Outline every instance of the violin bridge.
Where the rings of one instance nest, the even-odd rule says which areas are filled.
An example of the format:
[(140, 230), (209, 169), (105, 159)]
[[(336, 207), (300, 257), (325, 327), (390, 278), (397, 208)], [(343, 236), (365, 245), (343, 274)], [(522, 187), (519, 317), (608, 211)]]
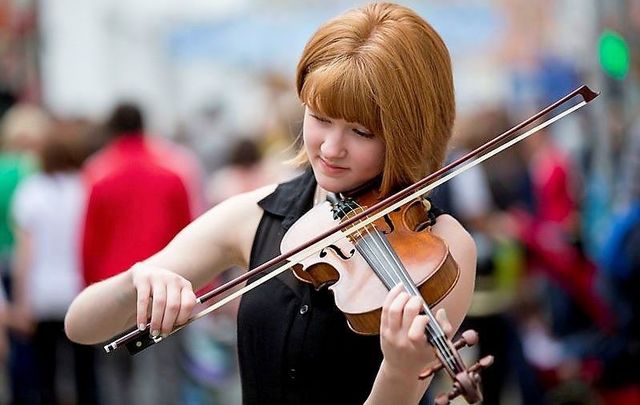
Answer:
[(426, 212), (430, 211), (432, 207), (432, 205), (430, 201), (424, 196), (420, 196), (419, 198), (418, 196), (419, 201), (423, 204), (424, 207)]

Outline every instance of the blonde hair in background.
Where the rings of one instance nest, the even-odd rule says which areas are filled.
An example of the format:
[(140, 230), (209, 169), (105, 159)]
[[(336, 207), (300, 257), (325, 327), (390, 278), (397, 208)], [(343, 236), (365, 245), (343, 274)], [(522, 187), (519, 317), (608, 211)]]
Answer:
[[(387, 195), (394, 190), (417, 181), (440, 167), (443, 163), (455, 116), (455, 103), (451, 63), (449, 53), (441, 37), (427, 22), (409, 8), (391, 3), (374, 3), (347, 12), (321, 26), (306, 45), (297, 68), (297, 90), (299, 99), (311, 109), (327, 117), (360, 123), (383, 140), (386, 150), (381, 189), (382, 195)], [(294, 161), (305, 164), (307, 159), (303, 149)]]
[(13, 106), (6, 112), (2, 119), (0, 126), (0, 148), (8, 150), (29, 150), (41, 147), (52, 127), (52, 120), (48, 114), (41, 108), (33, 104), (21, 103)]

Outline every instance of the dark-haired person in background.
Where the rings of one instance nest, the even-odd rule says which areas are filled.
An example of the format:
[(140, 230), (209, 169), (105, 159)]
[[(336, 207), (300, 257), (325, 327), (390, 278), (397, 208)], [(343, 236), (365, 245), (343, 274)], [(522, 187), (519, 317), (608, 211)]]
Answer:
[[(85, 178), (88, 190), (88, 197), (82, 242), (82, 258), (84, 279), (87, 286), (100, 281), (126, 270), (137, 262), (157, 252), (169, 242), (192, 218), (188, 188), (181, 174), (170, 168), (157, 151), (156, 139), (146, 134), (143, 112), (136, 104), (123, 103), (115, 107), (106, 125), (111, 141), (89, 161), (85, 168)], [(111, 358), (103, 363), (100, 368), (105, 386), (104, 398), (106, 403), (136, 403), (173, 404), (178, 403), (175, 376), (161, 374), (158, 362), (174, 361), (179, 351), (179, 340), (177, 339), (161, 352), (152, 350), (134, 359), (123, 357), (115, 361)], [(136, 384), (138, 380), (144, 372), (144, 384)], [(142, 387), (134, 392), (128, 392), (128, 387)]]

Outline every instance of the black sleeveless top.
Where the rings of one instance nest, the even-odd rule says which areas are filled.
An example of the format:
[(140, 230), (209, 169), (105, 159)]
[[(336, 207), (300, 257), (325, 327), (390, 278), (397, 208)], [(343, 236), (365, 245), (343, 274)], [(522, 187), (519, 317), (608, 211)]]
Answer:
[[(242, 296), (238, 316), (238, 346), (243, 398), (243, 404), (362, 404), (368, 396), (382, 360), (379, 336), (362, 336), (350, 331), (344, 315), (336, 308), (331, 292), (326, 289), (316, 291), (312, 286), (298, 281), (290, 270), (281, 274)], [(308, 170), (295, 179), (279, 185), (275, 191), (257, 204), (265, 211), (256, 233), (251, 252), (250, 268), (254, 268), (279, 254), (280, 241), (292, 224), (312, 207), (316, 184), (312, 171)]]

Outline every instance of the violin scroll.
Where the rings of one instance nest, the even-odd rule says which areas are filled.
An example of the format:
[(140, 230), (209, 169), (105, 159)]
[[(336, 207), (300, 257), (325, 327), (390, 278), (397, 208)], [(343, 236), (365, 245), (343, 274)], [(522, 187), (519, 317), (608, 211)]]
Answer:
[(474, 364), (466, 371), (464, 371), (455, 376), (453, 387), (450, 392), (441, 394), (436, 397), (435, 402), (438, 405), (445, 405), (450, 403), (450, 401), (459, 396), (463, 396), (468, 403), (473, 404), (478, 403), (482, 401), (482, 395), (479, 387), (480, 381), (480, 376), (479, 372), (483, 369), (489, 367), (493, 362), (493, 356), (488, 355), (484, 357)]
[[(456, 374), (451, 376), (453, 380), (453, 389), (448, 393), (442, 393), (436, 398), (435, 403), (439, 405), (449, 404), (451, 400), (459, 396), (463, 396), (468, 403), (472, 404), (482, 401), (482, 396), (479, 385), (481, 380), (480, 375), (481, 370), (489, 367), (493, 362), (493, 356), (489, 356), (484, 357), (467, 369), (461, 371)], [(479, 340), (477, 332), (473, 330), (468, 330), (462, 333), (461, 338), (457, 340), (453, 343), (453, 347), (456, 351), (466, 346), (470, 347), (476, 344)], [(419, 379), (423, 379), (427, 378), (444, 367), (441, 361), (436, 360), (434, 363), (427, 367), (425, 371), (419, 375)]]

